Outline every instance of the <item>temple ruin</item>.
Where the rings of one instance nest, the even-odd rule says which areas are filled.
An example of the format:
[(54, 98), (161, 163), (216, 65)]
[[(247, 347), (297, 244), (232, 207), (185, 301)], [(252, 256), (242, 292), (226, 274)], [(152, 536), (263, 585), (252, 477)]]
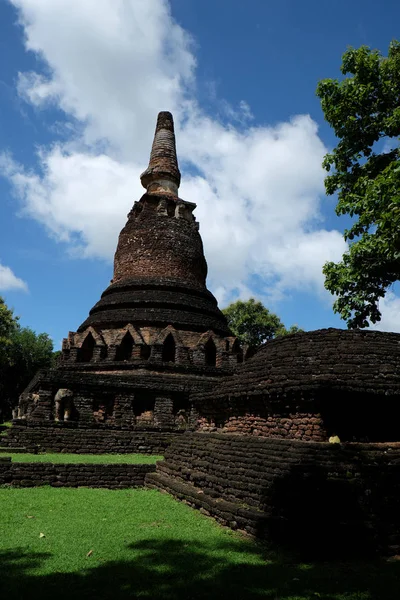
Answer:
[(192, 393), (204, 391), (222, 376), (230, 374), (242, 358), (242, 350), (237, 340), (231, 333), (214, 297), (206, 286), (207, 265), (197, 222), (193, 212), (196, 205), (179, 198), (178, 191), (181, 177), (177, 161), (173, 120), (169, 112), (161, 112), (158, 117), (149, 165), (141, 176), (141, 182), (146, 191), (129, 213), (127, 222), (120, 234), (114, 260), (113, 280), (83, 323), (63, 341), (61, 359), (56, 369), (38, 374), (21, 397), (19, 416), (29, 422), (68, 422), (87, 427), (99, 425), (160, 431), (184, 428), (195, 423), (190, 397)]
[(334, 546), (334, 536), (342, 550), (344, 541), (400, 553), (400, 427), (400, 334), (329, 329), (293, 334), (267, 342), (250, 358), (230, 330), (213, 294), (206, 287), (207, 265), (194, 212), (196, 205), (179, 197), (180, 173), (177, 160), (172, 114), (159, 113), (149, 166), (140, 177), (146, 193), (135, 203), (120, 234), (114, 260), (113, 280), (82, 324), (64, 340), (58, 367), (38, 373), (21, 396), (17, 416), (7, 435), (0, 438), (0, 447), (22, 446), (28, 450), (88, 453), (165, 453), (165, 461), (158, 463), (156, 472), (146, 474), (146, 485), (168, 492), (228, 525), (265, 538)]

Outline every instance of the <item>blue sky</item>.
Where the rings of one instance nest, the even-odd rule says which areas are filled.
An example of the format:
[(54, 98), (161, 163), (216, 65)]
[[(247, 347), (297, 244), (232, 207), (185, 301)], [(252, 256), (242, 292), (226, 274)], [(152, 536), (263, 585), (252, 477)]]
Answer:
[[(178, 156), (183, 174), (182, 197), (198, 204), (196, 212), (209, 266), (209, 285), (223, 305), (238, 297), (258, 296), (290, 326), (293, 322), (306, 329), (345, 325), (332, 311), (330, 295), (324, 292), (321, 268), (326, 259), (338, 260), (345, 246), (341, 234), (346, 222), (334, 214), (334, 199), (324, 197), (321, 157), (336, 141), (324, 120), (315, 91), (318, 79), (339, 76), (341, 57), (347, 46), (366, 44), (386, 52), (390, 41), (398, 35), (400, 8), (398, 2), (347, 1), (246, 0), (129, 0), (3, 0), (0, 4), (0, 186), (1, 199), (0, 244), (0, 292), (25, 325), (51, 334), (57, 347), (69, 330), (75, 331), (111, 280), (113, 249), (129, 208), (142, 194), (138, 178), (148, 159), (157, 111), (172, 110), (176, 119)], [(392, 293), (382, 306), (383, 318), (379, 328), (400, 331), (399, 298)]]

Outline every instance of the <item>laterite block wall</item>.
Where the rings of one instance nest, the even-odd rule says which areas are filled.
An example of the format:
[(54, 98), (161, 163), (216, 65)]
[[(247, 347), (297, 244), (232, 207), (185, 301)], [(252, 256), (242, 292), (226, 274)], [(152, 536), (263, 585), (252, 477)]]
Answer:
[(338, 435), (343, 442), (373, 442), (400, 441), (398, 424), (400, 417), (400, 334), (375, 331), (324, 329), (279, 337), (266, 343), (254, 356), (240, 365), (232, 376), (221, 378), (213, 388), (202, 393), (193, 392), (192, 400), (199, 416), (199, 428), (204, 431), (318, 441), (327, 441), (331, 435)]
[(0, 437), (0, 447), (24, 447), (28, 450), (38, 448), (40, 452), (58, 452), (87, 454), (126, 453), (162, 454), (175, 436), (179, 435), (179, 432), (164, 432), (140, 430), (124, 430), (101, 428), (86, 429), (77, 427), (72, 424), (56, 424), (50, 423), (40, 426), (26, 422), (24, 425), (16, 425), (9, 429), (7, 435)]
[(212, 432), (269, 437), (296, 439), (308, 441), (326, 441), (328, 436), (321, 414), (297, 410), (294, 406), (292, 410), (266, 409), (264, 397), (237, 398), (233, 401), (225, 399), (214, 403), (209, 402), (201, 407), (202, 416), (198, 418), (197, 429), (202, 432)]
[(83, 486), (88, 487), (118, 489), (144, 486), (145, 475), (155, 470), (155, 465), (111, 464), (61, 464), (39, 463), (15, 463), (6, 458), (0, 458), (0, 485), (9, 485), (15, 487), (33, 487), (47, 485), (54, 487), (76, 487)]
[(400, 550), (400, 444), (349, 444), (341, 445), (278, 439), (266, 439), (218, 434), (187, 433), (175, 440), (165, 453), (165, 460), (157, 464), (157, 473), (147, 475), (146, 481), (149, 486), (165, 490), (233, 528), (243, 529), (254, 535), (305, 550), (327, 549), (331, 551), (338, 549), (342, 554), (356, 546), (364, 550), (375, 548), (391, 552)]

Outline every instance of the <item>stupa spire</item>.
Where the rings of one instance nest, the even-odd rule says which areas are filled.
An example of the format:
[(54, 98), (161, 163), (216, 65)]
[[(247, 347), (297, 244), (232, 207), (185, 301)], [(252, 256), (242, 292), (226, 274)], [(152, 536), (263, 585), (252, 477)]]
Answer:
[(149, 167), (141, 174), (141, 184), (146, 188), (148, 193), (152, 194), (165, 193), (177, 196), (181, 177), (177, 160), (175, 139), (173, 118), (171, 113), (167, 111), (159, 112), (150, 158)]

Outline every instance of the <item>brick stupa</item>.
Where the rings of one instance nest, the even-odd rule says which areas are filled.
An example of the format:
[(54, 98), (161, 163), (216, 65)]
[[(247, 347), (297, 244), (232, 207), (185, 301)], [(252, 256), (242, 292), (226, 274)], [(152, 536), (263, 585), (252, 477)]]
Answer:
[[(166, 491), (230, 527), (302, 552), (336, 552), (342, 560), (344, 551), (400, 553), (400, 334), (375, 331), (317, 330), (278, 337), (261, 346), (250, 359), (242, 361), (242, 351), (206, 285), (207, 267), (192, 203), (178, 198), (180, 180), (172, 116), (166, 112), (159, 114), (149, 166), (140, 177), (146, 193), (136, 202), (120, 235), (115, 258), (113, 280), (82, 325), (64, 341), (59, 367), (38, 374), (20, 397), (18, 417), (0, 440), (0, 448), (23, 448), (31, 451), (93, 453), (163, 453), (165, 458), (146, 477), (146, 486)], [(84, 464), (78, 473), (65, 464), (56, 474), (54, 465), (37, 463), (24, 468), (10, 461), (0, 463), (0, 484), (13, 485), (95, 485), (124, 488), (133, 485), (123, 465), (113, 472), (114, 465), (98, 465), (101, 474), (89, 477)]]
[(120, 234), (114, 261), (113, 280), (80, 327), (63, 341), (61, 359), (57, 368), (37, 375), (20, 399), (20, 415), (31, 421), (75, 422), (87, 426), (97, 425), (165, 429), (187, 427), (192, 418), (189, 398), (194, 389), (198, 392), (205, 390), (222, 375), (227, 375), (242, 358), (242, 351), (236, 338), (232, 335), (212, 293), (206, 287), (207, 265), (197, 222), (193, 213), (196, 205), (177, 196), (181, 177), (177, 160), (173, 119), (170, 112), (161, 112), (158, 117), (149, 165), (140, 178), (146, 191), (129, 213), (127, 222)]

